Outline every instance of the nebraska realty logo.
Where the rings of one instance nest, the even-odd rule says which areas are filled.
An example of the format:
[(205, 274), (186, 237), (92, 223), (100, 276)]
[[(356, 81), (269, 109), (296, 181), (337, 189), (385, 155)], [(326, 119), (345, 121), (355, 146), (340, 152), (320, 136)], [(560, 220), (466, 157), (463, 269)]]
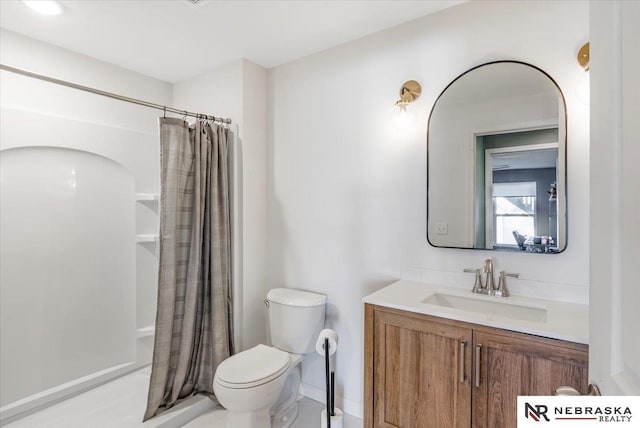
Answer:
[(640, 397), (627, 396), (519, 396), (518, 401), (518, 428), (531, 426), (544, 427), (582, 427), (596, 425), (601, 423), (619, 425), (630, 427), (640, 427)]

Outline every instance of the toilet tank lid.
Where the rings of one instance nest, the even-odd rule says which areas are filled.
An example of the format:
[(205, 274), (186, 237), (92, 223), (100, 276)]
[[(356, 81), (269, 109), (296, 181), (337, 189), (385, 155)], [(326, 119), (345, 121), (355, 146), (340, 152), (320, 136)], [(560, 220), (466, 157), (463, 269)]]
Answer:
[(292, 306), (307, 307), (322, 306), (326, 304), (327, 299), (326, 295), (320, 294), (294, 289), (277, 288), (269, 291), (267, 295), (267, 300), (271, 302)]

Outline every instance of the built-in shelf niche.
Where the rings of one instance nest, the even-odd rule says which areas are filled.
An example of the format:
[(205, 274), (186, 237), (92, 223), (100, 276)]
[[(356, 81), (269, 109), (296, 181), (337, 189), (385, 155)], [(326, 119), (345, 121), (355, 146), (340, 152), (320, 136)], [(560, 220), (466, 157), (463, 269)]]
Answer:
[[(159, 194), (155, 193), (135, 193), (136, 202), (144, 204), (150, 204), (154, 205), (158, 203), (159, 198)], [(158, 234), (136, 234), (136, 241), (138, 244), (145, 243), (156, 243), (159, 238)]]
[(153, 202), (153, 201), (157, 202), (159, 199), (159, 194), (155, 193), (136, 193), (135, 197), (137, 202)]
[(140, 234), (136, 235), (136, 242), (139, 243), (153, 243), (157, 242), (159, 238), (159, 234)]
[(140, 339), (146, 337), (153, 337), (155, 333), (155, 325), (150, 325), (145, 327), (137, 329), (137, 338)]

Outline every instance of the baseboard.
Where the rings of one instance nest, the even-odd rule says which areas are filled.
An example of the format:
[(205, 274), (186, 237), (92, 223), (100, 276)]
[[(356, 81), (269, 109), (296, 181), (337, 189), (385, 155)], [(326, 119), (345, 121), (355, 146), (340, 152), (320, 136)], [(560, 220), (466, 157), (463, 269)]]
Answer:
[[(351, 400), (345, 399), (337, 394), (335, 397), (335, 403), (338, 408), (342, 409), (343, 412), (352, 416), (362, 419), (363, 417), (363, 408), (361, 404)], [(325, 390), (301, 382), (300, 386), (301, 394), (306, 397), (319, 402), (324, 403), (326, 400), (326, 395)]]

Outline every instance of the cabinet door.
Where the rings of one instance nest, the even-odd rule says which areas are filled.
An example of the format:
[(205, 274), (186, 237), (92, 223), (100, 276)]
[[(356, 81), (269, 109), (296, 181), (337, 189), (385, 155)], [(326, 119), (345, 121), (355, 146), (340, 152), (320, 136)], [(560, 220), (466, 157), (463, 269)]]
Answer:
[[(582, 393), (586, 393), (588, 382), (588, 346), (516, 333), (488, 333), (475, 331), (473, 347), (474, 354), (473, 403), (473, 427), (478, 428), (508, 428), (515, 427), (517, 422), (517, 395), (553, 395), (556, 388), (562, 385), (575, 385)], [(476, 373), (478, 355), (480, 372)]]
[(472, 330), (434, 322), (420, 318), (382, 311), (374, 311), (374, 337), (372, 361), (373, 369), (373, 427), (426, 428), (469, 427), (471, 422), (471, 388), (470, 383)]

